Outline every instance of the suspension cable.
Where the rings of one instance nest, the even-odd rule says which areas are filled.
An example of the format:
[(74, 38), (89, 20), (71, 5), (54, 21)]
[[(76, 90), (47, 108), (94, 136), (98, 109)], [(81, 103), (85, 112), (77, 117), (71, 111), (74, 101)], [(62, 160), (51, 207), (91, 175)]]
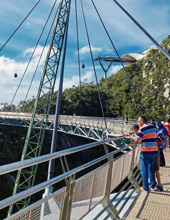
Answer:
[(79, 33), (78, 20), (77, 5), (77, 0), (75, 0), (75, 11), (76, 23), (76, 27), (77, 41), (77, 48), (78, 62), (79, 79), (80, 91), (80, 102), (81, 114), (82, 116), (82, 107), (81, 103), (82, 97), (82, 88), (81, 75), (80, 60), (80, 54), (79, 49), (80, 51), (79, 37)]
[(52, 22), (52, 24), (49, 31), (45, 42), (43, 48), (39, 59), (34, 73), (33, 75), (28, 89), (24, 100), (25, 102), (27, 100), (30, 90), (36, 74), (40, 63), (44, 52), (46, 46), (50, 35), (52, 29), (58, 12), (57, 10), (56, 13)]
[(128, 73), (125, 68), (123, 63), (117, 50), (114, 44), (108, 31), (104, 23), (98, 10), (93, 0), (91, 0), (92, 3), (94, 7), (101, 22), (103, 26), (110, 41), (116, 53), (120, 63), (121, 63), (122, 66), (125, 73), (126, 74), (130, 84), (131, 85), (138, 100), (144, 113), (145, 113), (148, 119), (150, 118), (147, 113), (145, 108), (141, 101), (141, 100), (134, 86)]
[(128, 12), (115, 0), (113, 0), (122, 11), (136, 24), (149, 39), (156, 45), (159, 50), (161, 50), (161, 51), (170, 61), (170, 54), (161, 47), (159, 43), (143, 28)]
[(7, 44), (19, 29), (25, 21), (30, 15), (34, 10), (40, 2), (42, 0), (38, 0), (38, 1), (35, 5), (23, 20), (11, 35), (3, 45), (0, 49), (1, 52), (2, 50)]
[(100, 91), (99, 87), (99, 83), (98, 80), (95, 66), (94, 61), (92, 50), (91, 45), (90, 39), (87, 26), (85, 15), (83, 5), (82, 0), (80, 0), (82, 12), (85, 26), (86, 33), (89, 46), (91, 58), (92, 60), (93, 68), (95, 76), (97, 88), (99, 98), (100, 104), (101, 109), (103, 118), (105, 123), (105, 127), (107, 130), (107, 124), (103, 108), (103, 104), (102, 103)]
[(80, 61), (80, 57), (79, 48), (80, 50), (79, 41), (79, 34), (78, 21), (77, 6), (77, 0), (75, 0), (75, 8), (76, 22), (76, 26), (77, 40), (77, 49), (78, 53), (77, 51), (78, 55), (78, 61), (79, 73), (79, 77), (80, 89), (80, 93), (81, 91), (81, 76)]
[(55, 1), (50, 12), (50, 14), (49, 14), (45, 24), (43, 28), (36, 44), (36, 46), (35, 46), (30, 58), (27, 65), (25, 70), (23, 74), (16, 90), (13, 97), (11, 102), (10, 105), (12, 105), (15, 98), (20, 87), (26, 73), (31, 62), (37, 48), (43, 34), (49, 20), (56, 4), (57, 0), (55, 0)]

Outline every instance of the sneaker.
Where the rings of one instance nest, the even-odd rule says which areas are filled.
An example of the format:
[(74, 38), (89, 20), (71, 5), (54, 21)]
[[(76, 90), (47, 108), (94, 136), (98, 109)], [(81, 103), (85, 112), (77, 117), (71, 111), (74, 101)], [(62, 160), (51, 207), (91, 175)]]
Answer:
[(142, 186), (141, 188), (140, 186), (139, 191), (144, 192), (150, 192), (150, 189), (149, 191), (145, 190)]
[(152, 188), (150, 185), (149, 183), (149, 186), (152, 191), (153, 190), (157, 187), (157, 183), (156, 182)]
[(159, 186), (157, 185), (154, 189), (154, 191), (161, 192), (163, 191), (163, 186)]

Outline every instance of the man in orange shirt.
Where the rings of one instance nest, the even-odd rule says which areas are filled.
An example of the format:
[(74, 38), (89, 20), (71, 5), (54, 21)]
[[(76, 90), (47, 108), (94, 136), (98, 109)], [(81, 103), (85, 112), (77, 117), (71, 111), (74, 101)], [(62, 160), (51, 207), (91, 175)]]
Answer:
[(143, 188), (145, 191), (149, 191), (149, 187), (148, 178), (150, 178), (150, 186), (153, 190), (155, 188), (157, 184), (155, 179), (155, 175), (154, 168), (155, 159), (158, 153), (157, 139), (156, 128), (153, 124), (147, 124), (147, 118), (144, 116), (140, 116), (142, 117), (139, 117), (138, 121), (140, 128), (138, 133), (136, 137), (132, 136), (129, 137), (134, 140), (136, 143), (140, 143), (141, 141), (141, 151), (140, 155), (141, 161), (141, 172), (143, 183)]

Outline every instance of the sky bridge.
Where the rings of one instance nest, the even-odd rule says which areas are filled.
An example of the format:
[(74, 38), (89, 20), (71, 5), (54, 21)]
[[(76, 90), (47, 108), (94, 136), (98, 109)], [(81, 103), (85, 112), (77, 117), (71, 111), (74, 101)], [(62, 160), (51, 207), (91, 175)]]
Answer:
[[(121, 119), (106, 118), (105, 113), (105, 108), (101, 92), (98, 73), (93, 51), (102, 51), (92, 45), (92, 37), (89, 28), (89, 21), (86, 17), (87, 13), (86, 2), (81, 0), (53, 0), (50, 5), (51, 9), (46, 20), (35, 47), (24, 52), (25, 59), (30, 55), (27, 65), (14, 90), (9, 105), (3, 105), (4, 112), (0, 111), (0, 126), (6, 126), (10, 131), (10, 126), (18, 126), (27, 130), (27, 134), (24, 138), (24, 143), (21, 160), (13, 163), (5, 164), (1, 160), (0, 176), (11, 175), (16, 180), (13, 189), (13, 193), (0, 201), (0, 215), (7, 220), (92, 220), (123, 219), (164, 220), (169, 219), (169, 179), (170, 153), (169, 148), (165, 153), (167, 161), (167, 166), (161, 169), (161, 175), (165, 191), (161, 193), (150, 192), (145, 194), (139, 190), (142, 182), (140, 168), (140, 146), (129, 140), (124, 133), (129, 132), (136, 120), (125, 121)], [(64, 86), (65, 74), (69, 68), (68, 63), (73, 64), (70, 60), (66, 63), (71, 50), (77, 58), (77, 72), (79, 83), (78, 89), (81, 97), (83, 82), (82, 72), (86, 67), (82, 60), (82, 54), (88, 51), (90, 58), (90, 70), (94, 76), (98, 105), (101, 117), (90, 117), (71, 115), (61, 115), (62, 94)], [(115, 61), (120, 63), (126, 77), (144, 114), (150, 118), (124, 64), (130, 64), (142, 59), (143, 55), (135, 54), (127, 54), (121, 57), (107, 28), (102, 13), (94, 0), (89, 0), (88, 3), (94, 11), (90, 14), (96, 16), (94, 21), (98, 21), (105, 33), (111, 47), (109, 56), (97, 58), (106, 78), (109, 69)], [(88, 139), (88, 144), (77, 144), (77, 146), (59, 150), (57, 144), (59, 132), (81, 137)], [(127, 11), (117, 0), (111, 2), (122, 11), (151, 41), (170, 61), (170, 55)], [(37, 0), (35, 4), (18, 26), (0, 48), (1, 54), (25, 22), (40, 5), (41, 0)], [(51, 139), (48, 153), (42, 154), (47, 131), (51, 133)], [(33, 84), (38, 82), (37, 95), (30, 100)], [(42, 174), (38, 172), (40, 165), (44, 165), (45, 180), (38, 179)], [(30, 102), (30, 113), (16, 112), (25, 107)], [(69, 35), (73, 35), (72, 41), (76, 44), (76, 49), (68, 44)], [(35, 56), (32, 75), (28, 77), (28, 70)], [(97, 26), (92, 33), (97, 32), (96, 40), (103, 36)], [(55, 101), (55, 115), (49, 114)], [(15, 99), (18, 94), (21, 102), (18, 106)], [(20, 96), (26, 87), (23, 102)], [(80, 48), (81, 44), (85, 42), (86, 38), (87, 46)], [(18, 78), (18, 72), (14, 71), (14, 79)], [(29, 79), (29, 83), (24, 84), (24, 78)], [(73, 16), (75, 20), (75, 26), (70, 28), (73, 23)], [(41, 76), (38, 80), (37, 73), (42, 72)], [(107, 68), (102, 62), (109, 64)], [(45, 32), (46, 38), (41, 38)], [(55, 172), (58, 167), (60, 172)], [(39, 47), (40, 43), (44, 46)], [(85, 36), (82, 41), (82, 35)], [(83, 156), (86, 159), (84, 163)], [(80, 103), (79, 107), (83, 108)]]
[[(48, 191), (59, 181), (63, 179), (71, 179), (64, 188), (45, 196), (41, 199), (20, 211), (6, 218), (6, 220), (19, 220), (60, 219), (102, 219), (125, 219), (129, 220), (138, 219), (157, 220), (163, 217), (163, 219), (169, 219), (169, 212), (167, 212), (169, 205), (169, 176), (170, 150), (165, 151), (167, 166), (161, 169), (161, 177), (165, 192), (149, 192), (151, 193), (140, 192), (139, 188), (141, 184), (141, 179), (139, 163), (140, 146), (136, 146), (132, 143), (128, 144), (122, 136), (123, 132), (128, 132), (134, 122), (133, 120), (130, 120), (129, 125), (125, 125), (124, 121), (120, 119), (107, 119), (107, 120), (109, 132), (105, 137), (101, 135), (100, 136), (94, 135), (91, 137), (84, 134), (84, 137), (93, 139), (93, 143), (82, 146), (76, 147), (66, 150), (38, 157), (33, 159), (29, 159), (0, 167), (0, 176), (12, 172), (16, 170), (28, 167), (32, 165), (43, 163), (51, 159), (55, 159), (60, 158), (96, 147), (103, 144), (112, 146), (115, 150), (111, 152), (107, 150), (105, 155), (79, 167), (72, 170), (68, 169), (65, 174), (55, 177), (50, 181), (45, 182), (20, 193), (12, 196), (0, 202), (0, 209), (10, 206), (14, 202), (18, 201), (29, 195), (33, 195), (44, 188)], [(105, 131), (105, 126), (102, 118), (71, 116), (60, 116), (59, 130), (62, 132), (71, 133), (64, 129), (60, 130), (62, 124), (69, 126), (76, 126), (94, 129), (100, 131)], [(23, 126), (28, 127), (30, 121), (31, 113), (0, 112), (0, 125), (13, 126)], [(77, 179), (76, 176), (80, 171), (92, 166), (98, 164), (97, 168)], [(72, 135), (83, 135), (72, 130)], [(115, 144), (119, 139), (123, 146)], [(54, 116), (50, 115), (49, 120), (54, 121)], [(41, 115), (37, 115), (37, 119), (41, 121)], [(70, 203), (66, 211), (65, 209), (66, 203)], [(101, 160), (105, 164), (99, 165)], [(28, 122), (23, 124), (23, 120)], [(122, 152), (121, 156), (117, 155)]]
[[(129, 120), (127, 124), (121, 119), (107, 118), (106, 120), (106, 124), (103, 119), (104, 118), (96, 117), (74, 116), (75, 115), (69, 116), (71, 115), (60, 115), (59, 120), (58, 132), (63, 132), (69, 134), (80, 136), (90, 139), (95, 140), (101, 140), (106, 137), (116, 136), (120, 136), (129, 131), (134, 123), (137, 121), (133, 120)], [(3, 125), (15, 126), (24, 127), (29, 127), (30, 122), (32, 114), (28, 113), (6, 112), (0, 112), (0, 124)], [(34, 126), (36, 129), (40, 129), (41, 125), (45, 126), (45, 122), (43, 119), (43, 115), (37, 115), (34, 121)], [(48, 120), (46, 127), (46, 130), (53, 131), (54, 127), (54, 120), (55, 116), (53, 115), (49, 115)], [(107, 129), (106, 126), (107, 123)]]
[[(0, 202), (0, 209), (7, 207), (14, 203), (24, 199), (29, 195), (37, 195), (35, 194), (43, 189), (52, 192), (49, 194), (44, 194), (43, 198), (5, 219), (13, 219), (17, 220), (24, 219), (36, 220), (41, 219), (112, 219), (120, 219), (121, 216), (126, 216), (135, 199), (138, 197), (138, 193), (135, 192), (138, 188), (141, 182), (140, 170), (138, 166), (139, 162), (140, 149), (132, 143), (114, 151), (108, 152), (104, 155), (94, 160), (73, 169), (66, 171), (65, 173), (53, 178), (50, 180), (39, 184), (1, 201)], [(87, 144), (83, 146), (75, 147), (67, 150), (61, 151), (51, 154), (41, 156), (33, 159), (29, 159), (11, 164), (5, 165), (0, 167), (0, 175), (3, 175), (21, 169), (45, 162), (52, 159), (56, 159), (99, 146), (108, 142), (112, 142), (123, 137), (118, 138), (112, 138)], [(53, 192), (51, 190), (53, 186), (63, 179), (68, 179), (65, 187)], [(77, 174), (82, 171), (98, 163), (98, 167), (77, 179)], [(123, 181), (125, 183), (117, 189), (117, 188)], [(120, 155), (123, 150), (125, 152)]]

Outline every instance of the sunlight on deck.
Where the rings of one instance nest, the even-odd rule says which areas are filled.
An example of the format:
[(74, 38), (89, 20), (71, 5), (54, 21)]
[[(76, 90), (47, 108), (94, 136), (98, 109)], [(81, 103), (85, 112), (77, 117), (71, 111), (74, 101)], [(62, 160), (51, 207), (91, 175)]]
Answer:
[(127, 220), (132, 220), (136, 219), (145, 220), (169, 220), (170, 218), (170, 151), (169, 149), (164, 152), (164, 153), (166, 161), (166, 167), (161, 167), (160, 171), (161, 175), (161, 180), (164, 188), (164, 192), (155, 192), (153, 191), (149, 193), (143, 192), (141, 194), (135, 205), (126, 219)]

